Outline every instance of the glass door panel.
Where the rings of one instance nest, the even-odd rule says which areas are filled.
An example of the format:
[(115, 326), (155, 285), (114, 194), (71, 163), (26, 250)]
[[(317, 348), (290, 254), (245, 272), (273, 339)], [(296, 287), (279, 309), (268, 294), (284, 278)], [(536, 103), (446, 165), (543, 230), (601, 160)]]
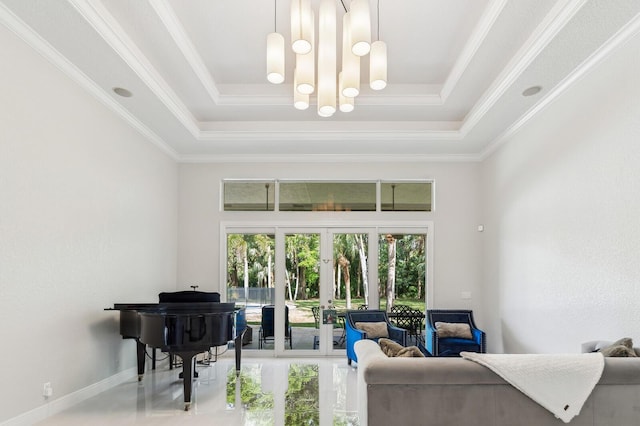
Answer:
[(344, 311), (354, 309), (366, 309), (371, 301), (370, 295), (369, 250), (369, 236), (374, 234), (361, 229), (354, 230), (346, 229), (332, 229), (328, 231), (331, 244), (332, 265), (329, 297), (336, 311), (336, 321), (333, 326), (331, 337), (332, 341), (332, 352), (344, 351), (346, 346), (345, 337)]
[(378, 275), (380, 302), (380, 308), (388, 312), (390, 321), (397, 326), (408, 330), (410, 340), (417, 342), (421, 340), (424, 332), (424, 317), (426, 301), (427, 233), (399, 233), (389, 232), (378, 234)]
[(275, 282), (274, 277), (275, 255), (275, 235), (266, 233), (228, 233), (226, 237), (227, 261), (226, 269), (227, 273), (226, 300), (246, 308), (247, 322), (248, 327), (243, 343), (243, 349), (256, 349), (273, 348), (274, 335), (264, 327), (263, 312), (267, 312), (269, 306), (273, 306), (275, 302)]
[(283, 295), (284, 311), (289, 316), (284, 318), (285, 328), (285, 340), (284, 351), (319, 351), (321, 338), (320, 330), (321, 312), (319, 300), (321, 281), (321, 232), (295, 232), (285, 231), (284, 236), (284, 273), (282, 277), (282, 283), (278, 288), (279, 294)]
[(333, 281), (332, 285), (333, 293), (333, 298), (335, 306), (340, 309), (355, 309), (367, 304), (369, 287), (367, 274), (368, 270), (367, 263), (367, 259), (368, 235), (360, 233), (350, 233), (334, 232), (332, 241), (333, 245)]

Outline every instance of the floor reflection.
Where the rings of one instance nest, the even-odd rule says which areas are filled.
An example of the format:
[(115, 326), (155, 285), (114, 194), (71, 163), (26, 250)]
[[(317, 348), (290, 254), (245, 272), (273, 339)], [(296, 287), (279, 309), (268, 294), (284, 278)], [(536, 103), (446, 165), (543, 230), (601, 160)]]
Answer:
[(182, 383), (177, 377), (179, 370), (170, 370), (164, 365), (160, 365), (157, 370), (147, 373), (141, 383), (135, 378), (38, 423), (43, 425), (130, 424), (168, 425), (175, 424), (217, 424), (251, 426), (276, 426), (325, 425), (358, 426), (356, 384), (357, 371), (346, 363), (346, 359), (341, 358), (278, 359), (244, 358), (240, 376), (236, 377), (234, 363), (231, 358), (224, 358), (209, 366), (198, 366), (199, 377), (194, 381), (192, 409), (187, 412), (183, 411)]
[[(236, 377), (234, 369), (230, 368), (227, 374), (227, 408), (241, 407), (245, 414), (245, 425), (268, 426), (279, 424), (296, 426), (301, 425), (319, 425), (323, 424), (345, 426), (358, 425), (357, 408), (355, 401), (355, 371), (336, 362), (276, 362), (268, 366), (264, 364), (252, 364), (243, 366), (240, 377)], [(321, 370), (324, 377), (330, 380), (321, 380)], [(321, 386), (327, 387), (321, 393)], [(321, 410), (321, 405), (328, 409)]]

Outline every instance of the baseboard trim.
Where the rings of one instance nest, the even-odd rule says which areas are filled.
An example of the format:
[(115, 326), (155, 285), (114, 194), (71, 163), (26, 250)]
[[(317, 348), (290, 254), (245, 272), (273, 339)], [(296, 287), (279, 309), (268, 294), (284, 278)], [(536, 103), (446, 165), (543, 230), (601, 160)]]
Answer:
[(26, 426), (34, 424), (90, 398), (99, 394), (128, 380), (130, 380), (137, 375), (137, 367), (132, 368), (122, 371), (101, 381), (88, 386), (84, 388), (48, 402), (37, 408), (24, 413), (0, 424), (2, 426)]

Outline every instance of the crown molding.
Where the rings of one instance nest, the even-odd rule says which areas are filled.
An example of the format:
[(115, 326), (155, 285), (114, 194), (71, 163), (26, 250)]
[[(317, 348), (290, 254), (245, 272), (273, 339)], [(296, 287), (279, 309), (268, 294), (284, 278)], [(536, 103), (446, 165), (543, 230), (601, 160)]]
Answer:
[(571, 87), (579, 81), (589, 72), (600, 64), (610, 55), (632, 38), (640, 34), (640, 14), (638, 14), (587, 58), (566, 77), (558, 84), (542, 99), (531, 108), (501, 134), (485, 147), (479, 154), (479, 158), (482, 162), (511, 139), (517, 133), (535, 116), (552, 103), (563, 94)]
[(418, 163), (441, 162), (480, 162), (481, 160), (479, 156), (475, 154), (463, 154), (457, 155), (453, 154), (433, 155), (428, 154), (422, 155), (364, 154), (317, 154), (313, 155), (305, 154), (277, 155), (279, 154), (253, 155), (240, 155), (185, 155), (178, 157), (177, 162), (184, 164), (215, 163), (262, 163), (294, 163), (298, 164), (303, 163), (392, 163)]
[(167, 0), (157, 0), (149, 3), (159, 17), (161, 21), (192, 69), (209, 96), (215, 104), (220, 104), (220, 93), (214, 80), (201, 57), (197, 51), (175, 13)]
[[(402, 123), (403, 129), (392, 126), (385, 128), (377, 123), (361, 124), (352, 121), (350, 130), (336, 128), (350, 122), (264, 122), (248, 123), (226, 122), (198, 122), (178, 99), (116, 22), (99, 0), (67, 0), (129, 65), (198, 141), (296, 141), (300, 140), (319, 141), (461, 141), (466, 136), (521, 74), (583, 6), (587, 0), (562, 0), (556, 4), (533, 34), (462, 122), (449, 122), (446, 126), (429, 128), (408, 128)], [(482, 161), (505, 143), (528, 122), (619, 46), (640, 31), (640, 15), (636, 16), (535, 105), (478, 153), (463, 155), (432, 155), (382, 156), (308, 155), (275, 156), (253, 155), (180, 155), (164, 140), (125, 109), (113, 98), (8, 9), (4, 4), (0, 3), (0, 21), (29, 45), (133, 127), (142, 135), (175, 160), (182, 163), (211, 162), (270, 161), (322, 162), (445, 161)], [(495, 18), (504, 5), (504, 0), (493, 0), (483, 16), (486, 21), (474, 30), (473, 41), (468, 44), (462, 57), (471, 58), (484, 38), (491, 24), (489, 17)], [(445, 102), (440, 95), (427, 95), (430, 99), (415, 97), (414, 102)], [(217, 94), (220, 103), (232, 102), (233, 96)], [(165, 0), (153, 9), (162, 13), (165, 6), (171, 8)], [(180, 27), (174, 27), (172, 37), (180, 37)], [(412, 97), (399, 95), (393, 100), (401, 102)], [(440, 94), (450, 89), (443, 87)], [(372, 130), (371, 125), (380, 126)], [(456, 62), (456, 67), (464, 67)], [(210, 80), (216, 90), (215, 82)]]
[(0, 21), (23, 41), (80, 86), (88, 92), (104, 105), (113, 111), (149, 141), (176, 161), (178, 157), (177, 152), (172, 148), (159, 136), (130, 113), (120, 104), (111, 97), (99, 86), (66, 58), (4, 5), (0, 2)]
[(460, 130), (465, 135), (469, 133), (488, 112), (516, 80), (538, 56), (542, 51), (557, 35), (583, 6), (587, 0), (565, 0), (557, 3), (527, 41), (504, 69), (478, 102), (474, 106), (466, 117)]
[(159, 99), (192, 135), (196, 137), (199, 130), (194, 117), (189, 110), (133, 42), (114, 18), (99, 0), (67, 0), (107, 43), (144, 82)]
[(462, 76), (479, 49), (506, 4), (508, 0), (491, 0), (487, 6), (480, 20), (474, 29), (471, 36), (465, 45), (453, 68), (447, 77), (440, 93), (440, 97), (444, 103), (453, 91)]

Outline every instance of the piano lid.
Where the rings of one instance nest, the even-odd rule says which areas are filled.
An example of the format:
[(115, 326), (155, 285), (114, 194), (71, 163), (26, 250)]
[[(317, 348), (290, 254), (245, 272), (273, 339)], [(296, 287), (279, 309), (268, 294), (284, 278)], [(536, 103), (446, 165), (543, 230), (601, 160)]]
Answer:
[(234, 303), (206, 302), (187, 302), (185, 303), (115, 303), (112, 310), (129, 311), (168, 313), (207, 313), (228, 312), (232, 312), (238, 309)]

